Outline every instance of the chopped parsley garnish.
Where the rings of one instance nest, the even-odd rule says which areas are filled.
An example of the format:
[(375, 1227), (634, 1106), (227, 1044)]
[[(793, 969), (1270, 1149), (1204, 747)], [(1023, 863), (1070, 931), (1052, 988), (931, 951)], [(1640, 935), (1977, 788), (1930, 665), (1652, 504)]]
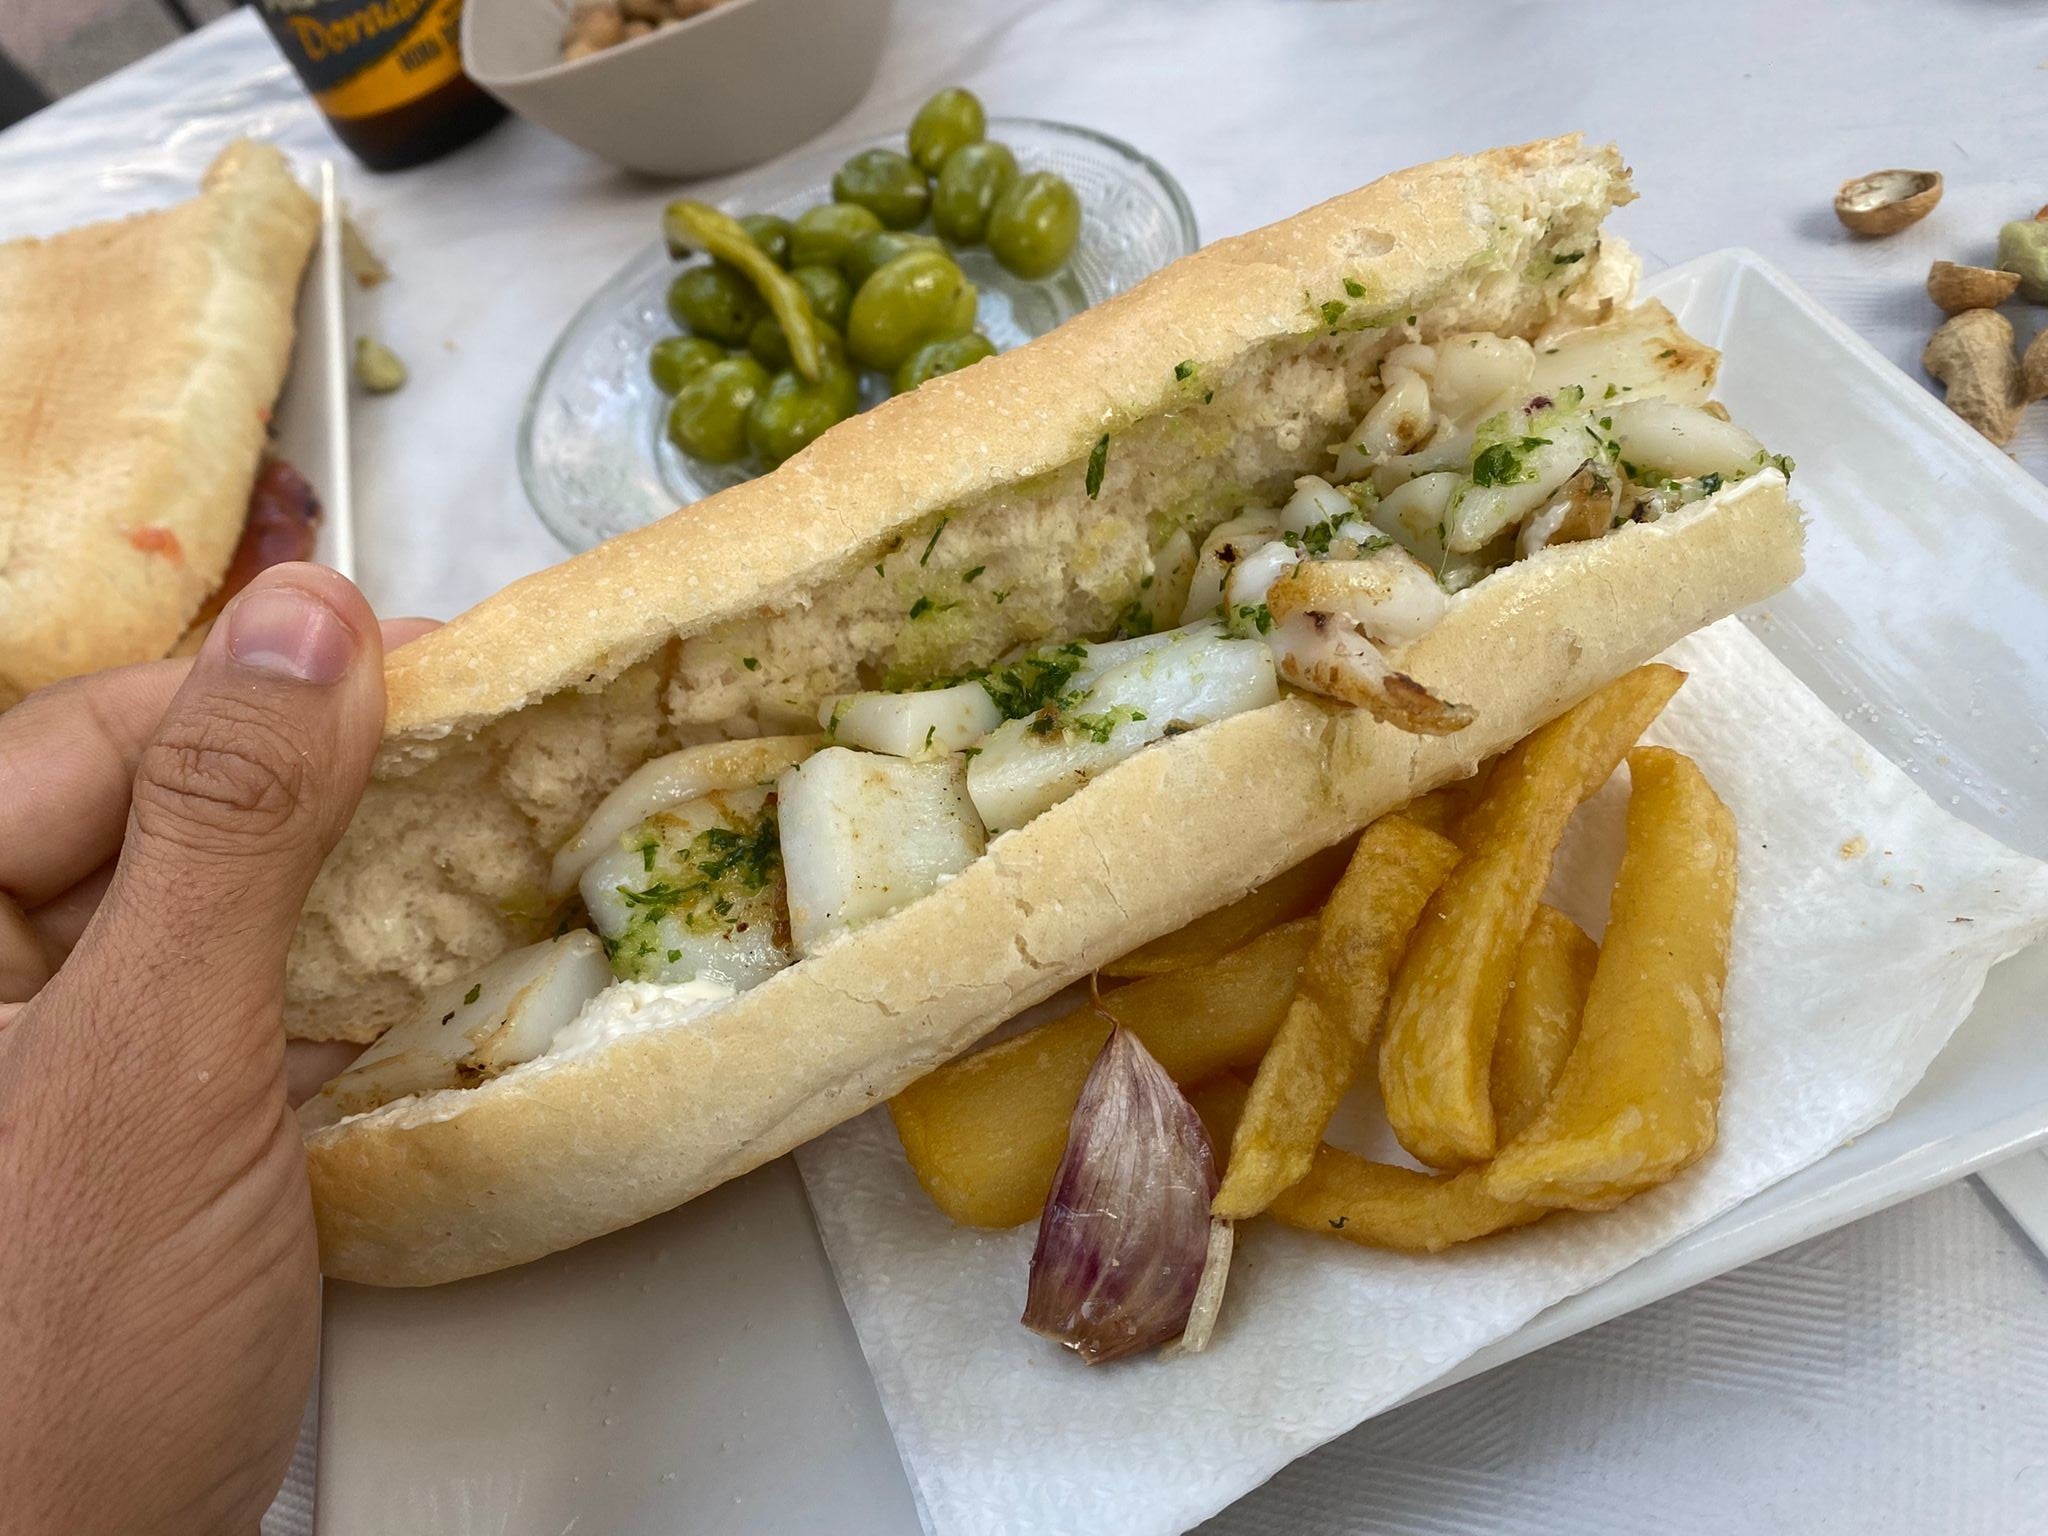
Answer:
[(918, 562), (921, 568), (926, 566), (939, 538), (950, 519), (946, 516), (942, 516), (939, 520), (921, 554)]
[(1070, 680), (1086, 661), (1086, 648), (1077, 641), (1060, 646), (1033, 652), (1008, 665), (971, 674), (961, 680), (979, 680), (1005, 719), (1022, 719), (1060, 701)]
[(617, 888), (618, 895), (628, 906), (656, 909), (666, 912), (683, 901), (683, 887), (672, 883), (656, 881), (638, 890), (622, 885)]
[(1088, 498), (1092, 500), (1097, 497), (1103, 481), (1110, 439), (1109, 434), (1105, 432), (1096, 442), (1087, 462), (1085, 477), (1085, 487)]
[(1344, 291), (1354, 299), (1364, 297), (1366, 291), (1364, 286), (1356, 280), (1351, 278), (1346, 278), (1343, 282)]
[(1254, 630), (1262, 636), (1271, 630), (1274, 621), (1267, 604), (1261, 603), (1256, 605), (1242, 604), (1233, 609), (1229, 626), (1241, 634), (1248, 630)]
[(1342, 300), (1331, 299), (1320, 304), (1320, 310), (1324, 323), (1333, 327), (1344, 318), (1348, 308)]
[(1118, 614), (1113, 627), (1112, 638), (1119, 639), (1135, 638), (1151, 634), (1155, 628), (1151, 615), (1139, 598), (1133, 598)]
[(481, 982), (473, 985), (464, 995), (463, 1002), (465, 1006), (473, 1004), (479, 999), (481, 992)]
[(1710, 496), (1714, 494), (1722, 487), (1723, 478), (1718, 472), (1710, 472), (1699, 477), (1699, 484), (1703, 496)]
[(935, 725), (928, 726), (926, 735), (923, 742), (923, 750), (928, 752), (932, 747), (935, 736), (936, 729)]
[(1615, 383), (1610, 382), (1607, 386), (1603, 396), (1604, 399), (1614, 399), (1620, 391)]
[(758, 658), (753, 656), (747, 656), (742, 658), (742, 664), (747, 670), (751, 671), (758, 670), (760, 664)]
[(1537, 437), (1523, 437), (1495, 444), (1479, 452), (1474, 458), (1471, 477), (1475, 485), (1489, 487), (1522, 483), (1536, 478), (1536, 470), (1525, 462), (1527, 455), (1537, 448), (1549, 445), (1549, 439)]
[(1011, 594), (1010, 589), (996, 589), (993, 593), (993, 598), (997, 605), (1003, 604)]
[[(1095, 714), (1070, 716), (1063, 723), (1063, 729), (1069, 737), (1083, 737), (1097, 744), (1107, 744), (1117, 727), (1125, 723), (1143, 722), (1147, 717), (1144, 712), (1129, 706), (1119, 706), (1110, 710)], [(1034, 722), (1033, 729), (1038, 729), (1038, 722)]]
[(1582, 250), (1568, 253), (1561, 253), (1552, 257), (1553, 266), (1565, 266), (1575, 263), (1583, 259), (1586, 253)]
[[(766, 810), (755, 821), (732, 828), (713, 826), (698, 832), (681, 852), (668, 855), (664, 876), (637, 889), (623, 884), (615, 888), (622, 902), (637, 911), (633, 928), (674, 916), (689, 932), (716, 932), (735, 911), (738, 902), (769, 887), (780, 870), (780, 854), (777, 818)], [(637, 936), (643, 956), (657, 953), (648, 933), (634, 934), (630, 931), (618, 941), (622, 946)], [(672, 962), (680, 957), (680, 950), (669, 957)]]
[(1196, 371), (1196, 364), (1190, 360), (1185, 360), (1175, 365), (1174, 376), (1177, 382), (1184, 382), (1193, 376)]
[(981, 576), (986, 570), (986, 565), (976, 565), (965, 572), (961, 578), (964, 584), (971, 584)]
[(960, 606), (956, 601), (936, 602), (928, 595), (923, 595), (915, 600), (908, 611), (909, 618), (914, 621), (920, 619), (928, 614), (944, 612)]
[(682, 954), (682, 950), (673, 948), (667, 951), (667, 959), (668, 963), (673, 964), (679, 961)]

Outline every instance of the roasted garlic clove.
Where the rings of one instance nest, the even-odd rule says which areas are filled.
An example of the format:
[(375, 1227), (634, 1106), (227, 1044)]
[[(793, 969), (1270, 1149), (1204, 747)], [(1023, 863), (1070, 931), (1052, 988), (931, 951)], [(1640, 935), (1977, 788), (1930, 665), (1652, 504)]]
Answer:
[(1171, 1341), (1186, 1330), (1206, 1271), (1215, 1273), (1203, 1329), (1212, 1322), (1223, 1273), (1211, 1266), (1212, 1224), (1208, 1208), (1220, 1183), (1206, 1129), (1180, 1090), (1134, 1035), (1117, 1026), (1089, 1073), (1070, 1123), (1068, 1143), (1041, 1217), (1022, 1322), (1027, 1328), (1072, 1349), (1089, 1365), (1114, 1360)]

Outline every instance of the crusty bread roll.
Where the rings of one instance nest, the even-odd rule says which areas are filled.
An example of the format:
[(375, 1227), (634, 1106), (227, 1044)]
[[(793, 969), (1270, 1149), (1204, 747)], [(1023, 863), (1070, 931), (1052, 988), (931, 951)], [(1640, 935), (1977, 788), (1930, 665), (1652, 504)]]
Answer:
[(214, 161), (195, 199), (157, 211), (0, 246), (0, 709), (43, 684), (86, 671), (167, 655), (221, 580), (240, 535), (273, 403), (283, 382), (294, 333), (294, 297), (317, 230), (318, 210), (274, 147), (240, 140)]
[[(393, 657), (388, 735), (375, 784), (308, 901), (289, 982), (289, 1020), (301, 1034), (365, 1039), (409, 1012), (425, 992), (546, 931), (546, 863), (612, 785), (654, 754), (700, 738), (790, 729), (830, 692), (984, 665), (1018, 643), (1108, 631), (1176, 527), (1199, 535), (1249, 502), (1276, 502), (1357, 419), (1367, 379), (1397, 340), (1473, 328), (1524, 335), (1604, 315), (1627, 292), (1633, 267), (1597, 226), (1628, 185), (1614, 152), (1564, 138), (1406, 171), (1271, 228), (1213, 246), (1034, 344), (939, 381), (839, 426), (781, 469), (521, 583)], [(1447, 781), (1697, 626), (1767, 595), (1799, 572), (1801, 531), (1781, 475), (1770, 470), (1659, 521), (1547, 550), (1479, 582), (1394, 663), (1477, 717), (1453, 736), (1413, 737), (1330, 702), (1301, 695), (1149, 747), (1009, 834), (937, 892), (836, 942), (709, 1014), (665, 1027), (662, 990), (632, 987), (622, 1033), (528, 1063), (478, 1087), (422, 1095), (308, 1134), (324, 1267), (343, 1279), (428, 1284), (519, 1263), (665, 1210), (857, 1114), (1102, 962), (1234, 897), (1416, 793)], [(1107, 463), (1094, 496), (1085, 465), (1106, 433)]]

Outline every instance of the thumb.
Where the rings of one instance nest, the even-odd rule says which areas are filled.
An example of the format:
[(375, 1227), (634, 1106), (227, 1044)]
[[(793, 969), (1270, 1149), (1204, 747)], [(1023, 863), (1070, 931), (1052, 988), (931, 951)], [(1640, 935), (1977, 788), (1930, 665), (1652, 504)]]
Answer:
[(156, 1050), (175, 1051), (198, 1066), (277, 1060), (285, 959), (304, 898), (322, 862), (345, 828), (365, 785), (382, 727), (384, 702), (379, 629), (366, 601), (348, 580), (324, 568), (296, 563), (266, 571), (226, 608), (137, 763), (126, 837), (108, 894), (52, 988), (85, 987), (103, 1001), (110, 987), (145, 1005)]

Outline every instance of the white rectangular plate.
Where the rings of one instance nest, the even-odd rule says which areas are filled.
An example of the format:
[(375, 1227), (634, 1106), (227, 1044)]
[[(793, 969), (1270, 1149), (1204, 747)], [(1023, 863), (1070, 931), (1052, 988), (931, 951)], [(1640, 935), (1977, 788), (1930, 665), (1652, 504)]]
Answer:
[[(424, 1293), (328, 1288), (317, 1528), (334, 1536), (563, 1536), (567, 1532), (831, 1530), (849, 1536), (911, 1536), (916, 1512), (794, 1174), (785, 1161), (666, 1217), (521, 1270)], [(2048, 799), (2019, 797), (2048, 770), (2048, 665), (2021, 652), (2022, 638), (2048, 634), (2048, 495), (1756, 256), (1733, 250), (1698, 259), (1649, 282), (1692, 332), (1726, 352), (1721, 398), (1799, 464), (1794, 490), (1813, 516), (1807, 577), (1750, 618), (1757, 633), (1843, 718), (1956, 812), (2022, 851), (2048, 856)], [(1478, 1372), (2033, 1145), (2048, 1143), (2048, 1062), (2035, 1043), (2048, 986), (2048, 948), (1994, 970), (1976, 1011), (1895, 1117), (1872, 1133), (1603, 1285), (1555, 1307), (1445, 1381)]]
[(304, 476), (320, 499), (323, 513), (316, 540), (315, 559), (354, 579), (358, 577), (354, 531), (349, 426), (348, 364), (339, 201), (333, 162), (321, 162), (313, 189), (322, 209), (320, 231), (298, 294), (295, 342), (290, 368), (272, 419), (272, 436), (278, 453)]

